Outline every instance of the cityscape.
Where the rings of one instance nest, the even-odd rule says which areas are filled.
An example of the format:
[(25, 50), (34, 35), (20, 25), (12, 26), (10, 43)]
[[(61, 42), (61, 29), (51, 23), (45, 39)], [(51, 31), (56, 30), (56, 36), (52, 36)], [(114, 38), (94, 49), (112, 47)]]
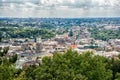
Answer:
[(0, 0), (0, 80), (120, 80), (120, 19), (119, 15), (120, 9), (118, 9), (120, 1), (116, 0), (103, 0), (99, 1), (93, 0), (88, 1), (88, 0), (83, 1), (75, 0), (52, 0), (27, 0), (23, 1), (19, 0), (18, 1), (12, 0)]

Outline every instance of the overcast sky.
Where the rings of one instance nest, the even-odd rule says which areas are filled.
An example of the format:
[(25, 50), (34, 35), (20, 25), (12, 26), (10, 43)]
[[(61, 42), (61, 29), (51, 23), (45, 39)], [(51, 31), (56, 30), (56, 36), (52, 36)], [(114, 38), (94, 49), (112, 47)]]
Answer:
[(120, 0), (0, 0), (0, 16), (3, 17), (120, 17)]

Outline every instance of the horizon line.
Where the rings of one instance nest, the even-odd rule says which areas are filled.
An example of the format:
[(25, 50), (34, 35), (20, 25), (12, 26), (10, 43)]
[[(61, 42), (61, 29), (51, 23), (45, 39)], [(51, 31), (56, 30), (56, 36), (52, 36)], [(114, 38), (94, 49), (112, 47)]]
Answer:
[(7, 17), (3, 16), (0, 16), (0, 18), (71, 18), (69, 19), (74, 18), (120, 18), (120, 16), (102, 16), (92, 17), (94, 16), (88, 17), (9, 17), (5, 16)]

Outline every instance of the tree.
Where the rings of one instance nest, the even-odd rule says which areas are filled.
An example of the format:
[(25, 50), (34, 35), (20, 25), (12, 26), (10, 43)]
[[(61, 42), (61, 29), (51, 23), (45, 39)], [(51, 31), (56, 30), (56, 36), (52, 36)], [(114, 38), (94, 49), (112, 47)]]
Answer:
[(17, 56), (15, 55), (10, 58), (12, 59), (11, 61), (3, 56), (0, 57), (0, 80), (119, 80), (120, 78), (120, 60), (115, 58), (109, 59), (105, 57), (96, 55), (95, 56), (93, 52), (88, 51), (81, 54), (80, 54), (77, 52), (70, 49), (64, 53), (54, 53), (52, 57), (44, 57), (42, 60), (42, 64), (41, 62), (40, 66), (32, 66), (21, 69), (16, 69), (14, 66), (14, 64), (17, 58)]
[(16, 62), (18, 56), (17, 55), (16, 53), (15, 55), (14, 55), (9, 58), (9, 62), (14, 63)]
[(23, 71), (22, 71), (17, 78), (12, 79), (15, 80), (27, 80), (25, 73), (27, 72)]
[(7, 66), (3, 65), (5, 66), (0, 66), (0, 80), (13, 80), (14, 76), (15, 70), (13, 67)]
[(73, 35), (73, 31), (71, 29), (68, 36), (72, 37)]
[(8, 53), (9, 47), (5, 47), (3, 50), (3, 53), (6, 54)]
[(120, 78), (120, 60), (116, 60), (113, 58), (112, 57), (111, 64), (112, 76), (112, 80), (116, 80), (116, 79)]
[(112, 72), (111, 70), (106, 68), (107, 66), (104, 60), (106, 60), (102, 57), (98, 56), (93, 56), (93, 53), (91, 52), (87, 52), (80, 55), (76, 52), (71, 50), (69, 50), (64, 54), (57, 53), (52, 56), (54, 57), (47, 57), (43, 58), (41, 66), (35, 69), (33, 73), (34, 73), (35, 77), (36, 80), (49, 80), (47, 79), (52, 80), (110, 80), (112, 76)]
[(0, 41), (1, 43), (2, 39), (0, 36)]

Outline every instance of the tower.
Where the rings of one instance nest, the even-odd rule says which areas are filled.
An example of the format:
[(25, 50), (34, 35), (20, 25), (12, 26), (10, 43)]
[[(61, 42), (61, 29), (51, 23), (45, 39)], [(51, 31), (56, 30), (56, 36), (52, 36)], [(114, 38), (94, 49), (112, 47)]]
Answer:
[(35, 43), (41, 43), (42, 41), (41, 37), (39, 37), (41, 36), (37, 37), (35, 41), (37, 42)]
[(36, 38), (36, 53), (40, 53), (43, 47), (42, 46), (42, 41), (40, 36)]
[(36, 43), (36, 53), (40, 53), (43, 47), (42, 48), (42, 43)]

